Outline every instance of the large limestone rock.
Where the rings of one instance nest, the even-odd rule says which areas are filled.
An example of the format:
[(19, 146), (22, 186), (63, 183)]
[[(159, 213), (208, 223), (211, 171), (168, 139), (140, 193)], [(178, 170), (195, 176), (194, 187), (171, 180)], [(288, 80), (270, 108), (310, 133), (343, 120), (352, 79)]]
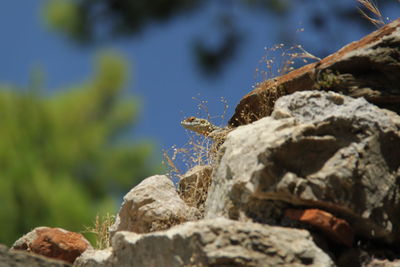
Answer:
[(130, 231), (138, 233), (146, 233), (154, 231), (166, 229), (174, 225), (187, 221), (196, 219), (199, 214), (198, 209), (189, 206), (180, 198), (171, 180), (166, 175), (156, 175), (145, 179), (138, 185), (131, 190), (125, 197), (121, 208), (117, 217), (114, 225), (110, 227), (110, 231), (111, 235), (118, 231)]
[(206, 217), (224, 216), (240, 220), (248, 218), (266, 223), (285, 208), (285, 204), (307, 206), (323, 209), (344, 218), (350, 222), (356, 233), (368, 238), (380, 238), (390, 242), (400, 238), (400, 186), (400, 117), (392, 112), (380, 109), (361, 98), (356, 99), (330, 92), (304, 91), (280, 98), (277, 102), (272, 116), (238, 128), (230, 133), (221, 149), (222, 155), (219, 164), (213, 174), (212, 183), (206, 204)]
[(363, 97), (378, 106), (400, 112), (400, 18), (399, 18), (357, 41), (349, 44), (338, 51), (317, 62), (306, 65), (287, 74), (262, 82), (252, 91), (245, 95), (237, 106), (229, 123), (234, 126), (246, 124), (271, 114), (276, 100), (281, 96), (291, 94), (297, 91), (310, 90), (318, 90), (333, 91), (354, 97)]
[[(220, 218), (195, 222), (189, 222), (172, 228), (167, 231), (140, 235), (132, 232), (117, 232), (112, 241), (113, 251), (112, 256), (100, 266), (139, 266), (156, 267), (163, 266), (167, 267), (190, 266), (272, 266), (334, 266), (332, 260), (320, 249), (314, 243), (309, 233), (304, 230), (290, 229), (247, 222), (239, 222)], [(80, 261), (81, 266), (89, 266)]]

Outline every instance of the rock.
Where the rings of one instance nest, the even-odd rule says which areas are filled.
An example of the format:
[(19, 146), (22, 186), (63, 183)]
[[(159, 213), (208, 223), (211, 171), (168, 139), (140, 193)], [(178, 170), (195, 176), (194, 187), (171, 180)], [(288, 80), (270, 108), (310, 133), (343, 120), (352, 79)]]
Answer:
[(369, 101), (381, 107), (400, 112), (400, 66), (400, 18), (366, 36), (360, 40), (349, 44), (333, 54), (317, 62), (304, 66), (285, 75), (268, 80), (258, 85), (256, 89), (245, 95), (237, 106), (234, 114), (230, 120), (230, 125), (237, 126), (249, 123), (271, 114), (275, 101), (280, 97), (297, 91), (310, 90), (317, 90), (334, 91), (354, 97), (364, 97)]
[(33, 267), (67, 267), (72, 265), (63, 261), (56, 260), (23, 251), (17, 250), (10, 250), (6, 247), (4, 245), (0, 245), (0, 267), (28, 267), (26, 266)]
[(81, 234), (65, 230), (60, 228), (38, 227), (33, 230), (16, 241), (11, 249), (19, 250), (23, 250), (45, 256), (51, 258), (63, 260), (71, 263), (87, 249), (92, 248), (90, 244)]
[(334, 241), (347, 245), (348, 247), (352, 247), (354, 236), (354, 231), (345, 220), (336, 217), (328, 212), (317, 209), (308, 209), (304, 210), (300, 209), (286, 209), (284, 215), (285, 217), (290, 219), (299, 221), (304, 223), (309, 224), (319, 229), (323, 232)]
[(387, 260), (374, 259), (365, 265), (363, 266), (368, 267), (400, 267), (400, 260), (391, 261)]
[(187, 223), (174, 227), (164, 232), (159, 232), (142, 235), (130, 232), (117, 232), (112, 240), (113, 252), (110, 262), (115, 266), (147, 266), (151, 267), (166, 266), (294, 266), (334, 266), (332, 260), (314, 244), (310, 235), (307, 231), (259, 224), (248, 222), (240, 222), (220, 218)]
[(23, 236), (13, 243), (12, 249), (21, 250), (25, 250), (30, 251), (30, 244), (38, 238), (38, 231), (49, 229), (48, 227), (36, 227), (35, 229), (28, 233)]
[(212, 167), (207, 165), (199, 165), (194, 167), (182, 176), (179, 182), (179, 193), (182, 199), (190, 206), (196, 207), (200, 210), (204, 210), (204, 203), (206, 199), (209, 186), (211, 182), (211, 177)]
[(318, 208), (338, 215), (347, 221), (354, 227), (355, 233), (367, 238), (382, 239), (386, 242), (393, 242), (399, 239), (400, 235), (400, 189), (398, 182), (400, 178), (400, 117), (392, 112), (380, 109), (361, 98), (356, 99), (331, 92), (313, 91), (304, 91), (280, 98), (276, 103), (274, 111), (271, 116), (231, 131), (221, 149), (221, 160), (213, 173), (212, 182), (206, 203), (206, 218), (221, 216), (242, 220), (249, 218), (262, 222), (270, 217), (271, 203), (276, 201), (292, 205)]
[(115, 224), (110, 227), (110, 233), (112, 237), (118, 231), (130, 231), (138, 233), (146, 233), (159, 230), (163, 230), (180, 223), (195, 219), (199, 216), (199, 212), (196, 208), (190, 207), (180, 198), (171, 180), (166, 175), (156, 175), (147, 178), (125, 195), (123, 203), (116, 220)]
[(76, 259), (73, 266), (76, 267), (94, 267), (109, 266), (111, 265), (109, 261), (112, 254), (112, 250), (113, 249), (110, 248), (103, 250), (95, 250), (89, 249), (84, 252), (81, 256)]

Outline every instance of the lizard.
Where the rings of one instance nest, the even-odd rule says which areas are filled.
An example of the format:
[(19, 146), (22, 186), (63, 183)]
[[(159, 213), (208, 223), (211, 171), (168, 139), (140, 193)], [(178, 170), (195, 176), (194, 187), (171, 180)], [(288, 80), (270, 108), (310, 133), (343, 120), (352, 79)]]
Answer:
[(210, 138), (219, 143), (223, 140), (224, 140), (226, 135), (231, 129), (228, 127), (220, 127), (216, 126), (210, 122), (206, 119), (202, 118), (199, 118), (192, 116), (181, 121), (181, 125), (185, 128), (192, 131)]

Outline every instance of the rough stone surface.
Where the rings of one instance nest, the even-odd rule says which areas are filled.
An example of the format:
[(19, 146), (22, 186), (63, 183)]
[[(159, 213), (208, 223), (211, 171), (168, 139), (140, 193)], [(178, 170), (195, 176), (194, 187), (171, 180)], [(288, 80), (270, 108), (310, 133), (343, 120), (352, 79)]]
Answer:
[(112, 240), (113, 254), (107, 266), (146, 266), (151, 267), (166, 266), (170, 267), (185, 266), (306, 266), (334, 266), (332, 260), (321, 250), (315, 245), (309, 233), (304, 230), (291, 229), (258, 224), (249, 222), (240, 222), (220, 218), (216, 219), (194, 222), (189, 222), (172, 228), (165, 232), (159, 232), (142, 235), (129, 232), (117, 232)]
[(329, 237), (334, 241), (344, 244), (350, 247), (353, 245), (354, 235), (354, 231), (345, 220), (336, 217), (328, 212), (317, 209), (308, 209), (304, 210), (300, 209), (287, 209), (284, 214), (285, 218), (302, 222), (313, 226), (318, 229), (322, 231)]
[(138, 185), (131, 190), (124, 198), (122, 206), (117, 217), (114, 225), (110, 227), (110, 231), (111, 235), (118, 231), (130, 231), (138, 233), (146, 233), (158, 230), (162, 230), (183, 222), (195, 219), (199, 212), (196, 208), (190, 207), (180, 198), (171, 180), (166, 175), (156, 175), (145, 179)]
[(365, 265), (363, 266), (368, 267), (400, 267), (400, 260), (391, 261), (385, 260), (373, 259), (372, 261)]
[(295, 70), (285, 75), (263, 82), (254, 90), (244, 96), (236, 108), (235, 113), (229, 123), (234, 126), (246, 124), (269, 115), (272, 111), (275, 100), (284, 95), (290, 94), (296, 91), (311, 90), (317, 90), (334, 91), (354, 97), (364, 97), (369, 101), (381, 107), (400, 112), (400, 19), (397, 19), (356, 42), (350, 43), (335, 53), (319, 61)]
[(264, 118), (249, 125), (239, 127), (230, 133), (221, 149), (222, 155), (219, 164), (213, 174), (212, 182), (206, 204), (206, 217), (224, 216), (236, 219), (249, 218), (262, 222), (268, 219), (271, 201), (276, 201), (322, 209), (339, 215), (352, 225), (356, 233), (368, 238), (381, 238), (388, 242), (398, 240), (400, 236), (400, 195), (398, 183), (400, 179), (400, 117), (393, 112), (380, 109), (361, 98), (356, 99), (330, 92), (314, 91), (297, 92), (280, 98), (271, 117)]
[(9, 250), (6, 246), (0, 245), (0, 267), (28, 267), (26, 266), (33, 267), (67, 267), (72, 265), (63, 261), (56, 260), (23, 251), (17, 250)]
[(196, 207), (203, 211), (204, 208), (204, 203), (206, 199), (209, 186), (211, 182), (211, 177), (212, 167), (208, 165), (199, 165), (194, 167), (182, 176), (179, 182), (179, 193), (181, 197), (188, 205)]
[(36, 227), (35, 229), (28, 233), (23, 236), (13, 243), (12, 249), (21, 250), (25, 250), (30, 251), (30, 246), (32, 242), (38, 238), (38, 232), (43, 230), (50, 229), (47, 227)]
[(15, 242), (12, 248), (16, 250), (23, 250), (52, 258), (63, 260), (71, 263), (87, 249), (91, 247), (90, 243), (79, 233), (71, 232), (60, 228), (38, 227), (22, 237)]
[(112, 250), (113, 249), (110, 248), (103, 250), (86, 250), (81, 256), (76, 259), (73, 266), (76, 267), (95, 267), (106, 266), (110, 266), (110, 262), (109, 261), (112, 254)]

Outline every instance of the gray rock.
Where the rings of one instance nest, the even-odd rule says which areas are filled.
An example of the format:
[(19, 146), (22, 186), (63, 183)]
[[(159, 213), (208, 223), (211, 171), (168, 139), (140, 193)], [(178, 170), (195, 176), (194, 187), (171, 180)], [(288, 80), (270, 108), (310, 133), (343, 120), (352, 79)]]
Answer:
[(374, 259), (372, 261), (365, 265), (363, 266), (368, 267), (400, 267), (400, 260), (391, 261), (387, 260), (384, 260)]
[(221, 149), (222, 157), (213, 175), (212, 182), (206, 203), (206, 218), (221, 216), (237, 219), (251, 218), (258, 221), (265, 221), (279, 215), (270, 211), (275, 207), (279, 211), (283, 207), (276, 207), (274, 202), (305, 206), (318, 207), (342, 216), (353, 224), (357, 233), (368, 238), (381, 238), (391, 242), (400, 236), (400, 215), (397, 211), (400, 207), (400, 188), (398, 184), (400, 177), (400, 117), (395, 113), (378, 108), (361, 98), (356, 99), (330, 92), (304, 91), (280, 98), (276, 103), (272, 116), (264, 118), (249, 125), (239, 127), (230, 133)]
[(144, 180), (130, 191), (124, 198), (123, 204), (116, 219), (115, 224), (110, 227), (110, 232), (113, 236), (118, 231), (130, 231), (138, 233), (146, 233), (154, 231), (166, 229), (172, 226), (186, 221), (195, 219), (199, 212), (196, 208), (190, 207), (180, 198), (171, 180), (166, 175), (155, 175)]
[(76, 259), (73, 265), (75, 267), (101, 267), (110, 266), (111, 263), (109, 261), (112, 254), (112, 248), (107, 248), (109, 249), (101, 250), (96, 250), (90, 249), (85, 251), (81, 256)]
[(35, 254), (28, 253), (23, 251), (13, 250), (9, 250), (5, 245), (0, 245), (0, 267), (28, 267), (26, 266), (33, 267), (67, 267), (71, 265), (63, 261), (56, 260), (48, 258)]
[(291, 229), (258, 224), (249, 222), (239, 222), (220, 218), (195, 222), (189, 222), (172, 228), (167, 231), (142, 235), (129, 232), (117, 232), (112, 240), (113, 254), (108, 266), (141, 266), (156, 267), (163, 266), (167, 267), (190, 266), (312, 266), (334, 266), (332, 260), (321, 250), (315, 245), (309, 233), (304, 230)]
[(30, 247), (29, 249), (31, 243), (38, 238), (38, 233), (39, 231), (47, 229), (49, 227), (45, 227), (43, 226), (41, 227), (37, 227), (31, 231), (21, 237), (17, 240), (16, 240), (12, 246), (12, 249), (25, 250), (30, 251)]

